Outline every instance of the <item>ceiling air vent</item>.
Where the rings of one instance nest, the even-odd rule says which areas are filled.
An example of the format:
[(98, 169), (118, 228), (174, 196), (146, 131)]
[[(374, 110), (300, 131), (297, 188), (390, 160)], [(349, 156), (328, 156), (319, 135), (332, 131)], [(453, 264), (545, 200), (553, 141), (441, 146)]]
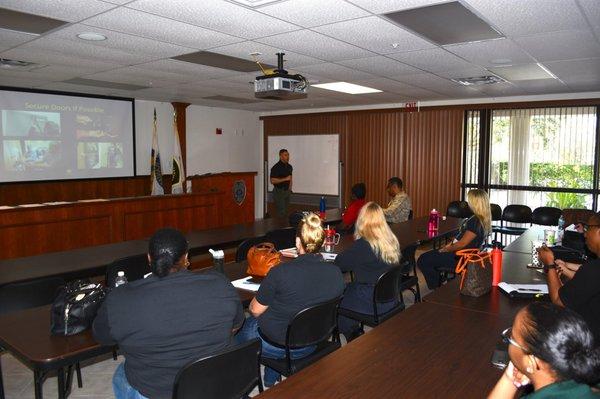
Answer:
[(6, 59), (4, 58), (0, 58), (0, 68), (5, 69), (28, 69), (32, 66), (37, 65), (35, 64), (36, 63), (23, 61)]
[(462, 78), (455, 78), (451, 80), (462, 85), (468, 86), (479, 85), (487, 85), (506, 82), (506, 80), (494, 75), (487, 76), (474, 77)]

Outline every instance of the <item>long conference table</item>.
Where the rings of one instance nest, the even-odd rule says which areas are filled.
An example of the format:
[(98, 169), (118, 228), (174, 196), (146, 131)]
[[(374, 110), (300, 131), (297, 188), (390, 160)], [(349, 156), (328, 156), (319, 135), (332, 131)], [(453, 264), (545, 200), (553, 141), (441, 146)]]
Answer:
[[(512, 324), (515, 314), (532, 299), (511, 299), (494, 286), (488, 294), (476, 298), (459, 295), (460, 278), (456, 278), (425, 297), (423, 303), (418, 303), (392, 318), (345, 346), (261, 394), (260, 398), (428, 398), (480, 398), (486, 396), (503, 373), (491, 365), (491, 356), (500, 339), (501, 332)], [(509, 245), (503, 255), (503, 281), (511, 283), (545, 283), (545, 276), (537, 270), (527, 268), (526, 264), (531, 263), (531, 252), (511, 252)]]
[[(94, 339), (90, 330), (71, 336), (50, 336), (50, 306), (43, 306), (0, 316), (0, 346), (12, 354), (25, 365), (34, 371), (35, 398), (43, 398), (42, 385), (46, 375), (52, 371), (57, 371), (59, 398), (67, 397), (70, 390), (71, 383), (68, 367), (78, 362), (111, 352), (114, 348), (99, 345)], [(415, 245), (430, 241), (442, 240), (455, 233), (461, 223), (461, 219), (449, 218), (440, 222), (439, 230), (432, 232), (427, 230), (428, 217), (421, 217), (391, 227), (402, 246)], [(191, 248), (223, 245), (240, 240), (248, 234), (264, 235), (267, 229), (276, 228), (278, 222), (262, 221), (252, 225), (242, 225), (228, 229), (224, 228), (191, 233), (187, 235)], [(55, 262), (69, 256), (73, 261), (81, 256), (91, 256), (96, 254), (101, 258), (88, 260), (85, 264), (85, 270), (92, 271), (102, 267), (109, 258), (102, 248), (90, 248), (81, 250), (67, 251), (63, 253), (45, 255)], [(144, 245), (133, 244), (128, 246), (131, 242), (111, 244), (111, 248), (125, 248), (120, 254), (113, 252), (109, 255), (111, 260), (116, 257), (133, 255), (135, 251), (147, 252), (147, 242), (143, 241)], [(232, 281), (246, 276), (246, 262), (225, 264), (225, 272)], [(344, 235), (335, 252), (342, 251), (353, 243), (352, 235)], [(245, 290), (238, 290), (241, 302), (247, 305), (255, 294)], [(340, 211), (331, 211), (327, 216), (326, 222), (334, 223)], [(3, 391), (1, 367), (0, 370), (0, 399), (4, 399)], [(50, 271), (56, 274), (64, 269)], [(30, 278), (35, 273), (30, 273), (26, 276)], [(52, 263), (46, 262), (45, 267)]]

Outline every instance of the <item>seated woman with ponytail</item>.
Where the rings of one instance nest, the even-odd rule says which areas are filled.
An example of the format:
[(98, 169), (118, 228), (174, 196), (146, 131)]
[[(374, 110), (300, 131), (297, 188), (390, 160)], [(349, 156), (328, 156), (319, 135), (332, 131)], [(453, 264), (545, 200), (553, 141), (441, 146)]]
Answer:
[[(599, 398), (591, 389), (590, 385), (597, 384), (600, 378), (600, 348), (595, 346), (594, 336), (584, 320), (575, 312), (547, 302), (534, 302), (519, 311), (515, 318), (512, 328), (505, 330), (502, 335), (508, 345), (510, 362), (503, 375), (487, 399), (500, 399), (520, 397), (531, 399), (567, 398), (578, 399)], [(520, 396), (520, 388), (531, 384), (534, 390), (530, 395)]]
[[(285, 343), (287, 326), (297, 312), (311, 306), (328, 301), (340, 296), (344, 289), (344, 282), (340, 269), (334, 265), (326, 263), (319, 251), (323, 243), (325, 235), (320, 218), (311, 212), (301, 220), (297, 230), (296, 245), (299, 256), (291, 261), (282, 263), (271, 269), (262, 282), (256, 296), (249, 305), (250, 316), (236, 337), (240, 343), (259, 337), (262, 342), (262, 356), (277, 359), (285, 357)], [(280, 377), (276, 371), (265, 366), (264, 384), (268, 387), (273, 385)], [(313, 346), (291, 350), (292, 358), (302, 358), (315, 350)]]
[(116, 399), (161, 398), (171, 398), (175, 375), (185, 364), (221, 350), (232, 343), (233, 332), (241, 327), (244, 319), (243, 311), (238, 294), (227, 278), (217, 272), (193, 273), (188, 271), (188, 244), (181, 232), (173, 229), (160, 229), (150, 239), (148, 257), (153, 275), (145, 279), (133, 281), (112, 290), (107, 296), (98, 313), (93, 325), (94, 336), (99, 343), (107, 345), (117, 344), (126, 361), (118, 366), (113, 377), (113, 388)]

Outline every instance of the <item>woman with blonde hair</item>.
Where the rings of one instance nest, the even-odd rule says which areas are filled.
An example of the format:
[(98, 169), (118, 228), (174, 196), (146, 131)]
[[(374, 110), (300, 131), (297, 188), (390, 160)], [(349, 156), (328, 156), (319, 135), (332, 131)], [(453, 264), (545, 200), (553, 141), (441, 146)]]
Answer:
[(434, 289), (438, 287), (440, 283), (440, 270), (454, 270), (457, 260), (455, 253), (459, 250), (473, 248), (480, 248), (491, 231), (491, 212), (488, 194), (484, 190), (478, 189), (468, 191), (467, 200), (469, 207), (472, 211), (473, 215), (462, 223), (457, 234), (452, 242), (438, 250), (434, 250), (427, 252), (420, 256), (417, 262), (417, 266), (423, 274), (430, 289)]
[[(347, 285), (340, 307), (362, 313), (373, 314), (373, 293), (374, 287), (380, 276), (386, 272), (392, 267), (398, 265), (401, 257), (399, 242), (387, 223), (382, 208), (372, 201), (363, 206), (356, 221), (354, 237), (355, 241), (351, 247), (337, 256), (335, 262), (343, 272), (353, 272), (355, 280)], [(340, 315), (338, 322), (339, 330), (346, 336), (347, 342), (362, 334), (362, 330), (356, 321)], [(398, 304), (397, 300), (378, 305), (378, 312), (383, 313), (390, 310)]]
[[(297, 312), (308, 307), (334, 299), (342, 294), (344, 288), (343, 277), (339, 269), (325, 262), (320, 252), (325, 236), (320, 218), (311, 212), (303, 218), (297, 229), (296, 245), (298, 257), (288, 262), (284, 262), (272, 268), (262, 282), (256, 296), (251, 302), (248, 309), (251, 314), (246, 320), (237, 337), (238, 342), (243, 342), (259, 337), (262, 342), (262, 357), (278, 359), (285, 357), (285, 343), (287, 326)], [(268, 387), (273, 385), (280, 377), (276, 371), (265, 366), (264, 384)], [(293, 349), (291, 353), (293, 358), (301, 358), (311, 353), (315, 348), (310, 346), (302, 348)]]

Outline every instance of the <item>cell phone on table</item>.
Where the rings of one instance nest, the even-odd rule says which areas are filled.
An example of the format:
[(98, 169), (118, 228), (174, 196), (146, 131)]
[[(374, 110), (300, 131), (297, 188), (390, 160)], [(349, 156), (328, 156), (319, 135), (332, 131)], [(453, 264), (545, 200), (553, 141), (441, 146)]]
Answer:
[(497, 344), (492, 354), (491, 361), (492, 365), (496, 368), (503, 370), (507, 367), (510, 360), (508, 353), (508, 346), (502, 342)]

